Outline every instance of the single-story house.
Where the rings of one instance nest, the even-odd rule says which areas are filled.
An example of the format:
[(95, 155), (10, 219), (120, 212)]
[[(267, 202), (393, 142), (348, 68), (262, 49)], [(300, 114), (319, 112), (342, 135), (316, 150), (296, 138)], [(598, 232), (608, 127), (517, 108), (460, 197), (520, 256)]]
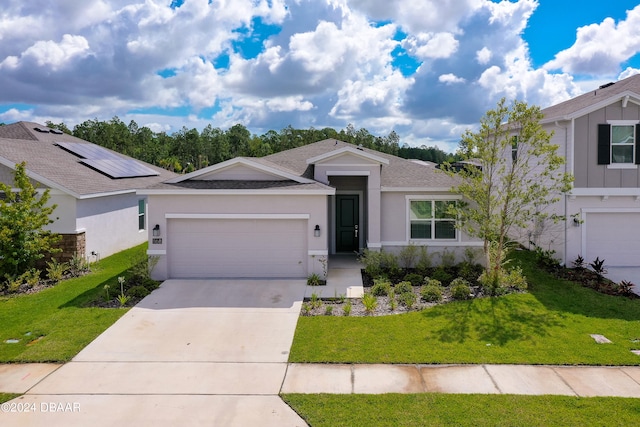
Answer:
[(431, 253), (444, 251), (463, 252), (466, 247), (482, 245), (455, 228), (455, 221), (445, 211), (448, 203), (455, 203), (458, 197), (450, 192), (457, 180), (430, 166), (333, 139), (329, 139), (260, 158), (236, 158), (139, 190), (138, 195), (148, 197), (150, 233), (148, 254), (156, 258), (153, 277), (160, 280), (171, 278), (258, 277), (288, 277), (303, 278), (313, 273), (322, 275), (332, 254), (359, 253), (366, 249), (398, 252), (410, 244), (427, 246)]
[(562, 262), (569, 266), (581, 255), (588, 263), (598, 258), (606, 260), (606, 265), (612, 267), (625, 266), (640, 267), (640, 75), (635, 75), (620, 81), (604, 85), (582, 95), (542, 110), (545, 118), (541, 121), (547, 130), (555, 132), (552, 141), (559, 146), (559, 152), (566, 157), (566, 171), (572, 173), (575, 179), (572, 190), (555, 207), (555, 212), (566, 216), (567, 220), (558, 226), (538, 231), (545, 236), (541, 244), (544, 248), (555, 250)]
[(147, 202), (144, 196), (136, 194), (136, 190), (174, 178), (177, 174), (128, 157), (40, 124), (28, 122), (19, 122), (0, 126), (0, 181), (12, 186), (16, 164), (26, 162), (27, 175), (38, 188), (50, 190), (50, 203), (58, 205), (53, 214), (54, 222), (47, 228), (62, 235), (61, 247), (64, 251), (57, 257), (66, 260), (74, 256), (85, 257), (92, 261), (145, 242), (147, 238)]

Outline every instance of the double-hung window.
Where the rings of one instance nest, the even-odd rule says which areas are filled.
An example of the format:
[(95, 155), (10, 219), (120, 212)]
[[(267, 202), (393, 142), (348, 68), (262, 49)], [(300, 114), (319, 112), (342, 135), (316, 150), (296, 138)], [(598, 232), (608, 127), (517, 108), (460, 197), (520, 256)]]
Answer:
[(640, 128), (637, 121), (617, 121), (610, 121), (606, 124), (602, 124), (598, 125), (598, 164), (603, 164), (621, 168), (634, 166), (636, 164), (640, 163), (640, 154), (638, 151), (638, 140)]
[(454, 216), (448, 212), (450, 206), (457, 202), (449, 200), (409, 200), (410, 219), (410, 239), (441, 240), (453, 240), (457, 238), (455, 225), (456, 221)]

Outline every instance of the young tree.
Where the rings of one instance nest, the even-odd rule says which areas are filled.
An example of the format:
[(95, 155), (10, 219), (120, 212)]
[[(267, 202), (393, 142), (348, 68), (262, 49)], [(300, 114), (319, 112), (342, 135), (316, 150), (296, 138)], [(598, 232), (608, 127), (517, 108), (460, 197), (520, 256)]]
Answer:
[(50, 197), (48, 188), (40, 195), (30, 181), (26, 173), (26, 166), (24, 162), (16, 165), (14, 177), (14, 187), (17, 191), (12, 191), (12, 187), (4, 183), (0, 183), (0, 192), (4, 193), (5, 198), (0, 200), (0, 273), (3, 277), (7, 275), (13, 276), (21, 274), (34, 266), (35, 262), (48, 254), (58, 251), (52, 247), (59, 241), (60, 236), (43, 228), (54, 221), (50, 217), (57, 205), (47, 206)]
[(503, 261), (506, 255), (511, 233), (548, 219), (559, 221), (562, 217), (547, 213), (544, 209), (559, 201), (561, 194), (569, 191), (573, 177), (560, 169), (566, 160), (557, 153), (558, 146), (551, 143), (552, 134), (545, 131), (540, 123), (543, 116), (538, 106), (528, 106), (525, 102), (515, 101), (509, 106), (503, 98), (493, 110), (488, 111), (482, 119), (478, 132), (466, 131), (461, 140), (459, 154), (468, 159), (477, 159), (482, 163), (482, 169), (470, 166), (457, 173), (449, 167), (446, 173), (459, 175), (463, 178), (454, 190), (466, 200), (452, 208), (460, 219), (461, 228), (470, 235), (483, 239), (486, 262), (486, 273), (491, 283), (496, 284), (502, 276)]

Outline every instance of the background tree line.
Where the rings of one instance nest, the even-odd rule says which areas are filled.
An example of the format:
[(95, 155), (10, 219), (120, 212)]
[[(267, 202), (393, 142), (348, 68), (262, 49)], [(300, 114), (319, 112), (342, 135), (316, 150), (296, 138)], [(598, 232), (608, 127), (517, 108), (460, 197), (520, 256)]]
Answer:
[(401, 145), (399, 136), (393, 131), (388, 135), (383, 137), (375, 136), (364, 128), (358, 129), (350, 124), (339, 132), (332, 128), (314, 129), (295, 129), (289, 126), (279, 131), (270, 130), (262, 135), (254, 135), (243, 125), (237, 124), (225, 131), (208, 125), (200, 133), (196, 128), (189, 129), (185, 127), (175, 133), (154, 132), (147, 127), (141, 127), (133, 120), (127, 125), (116, 116), (109, 121), (89, 120), (75, 126), (72, 131), (63, 123), (46, 122), (47, 126), (140, 160), (177, 172), (186, 173), (239, 156), (260, 157), (301, 146), (325, 139), (332, 138), (404, 158), (417, 159), (439, 163), (456, 160), (456, 156), (445, 152), (435, 147), (411, 147), (406, 144)]

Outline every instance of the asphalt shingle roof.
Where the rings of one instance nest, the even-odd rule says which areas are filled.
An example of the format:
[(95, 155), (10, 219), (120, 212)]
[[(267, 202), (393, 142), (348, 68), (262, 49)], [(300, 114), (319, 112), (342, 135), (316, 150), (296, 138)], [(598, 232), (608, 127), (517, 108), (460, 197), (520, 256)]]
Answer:
[[(27, 170), (44, 178), (54, 183), (63, 189), (79, 196), (125, 191), (131, 191), (148, 187), (175, 177), (174, 173), (141, 161), (137, 161), (160, 174), (157, 176), (113, 179), (80, 163), (81, 158), (56, 146), (56, 142), (90, 143), (70, 135), (51, 133), (47, 127), (36, 123), (26, 122), (20, 122), (0, 127), (0, 156), (15, 164), (25, 161)], [(126, 159), (131, 158), (114, 152), (119, 157)], [(37, 131), (36, 127), (46, 132)]]
[[(435, 168), (420, 164), (388, 154), (360, 147), (363, 152), (386, 159), (390, 163), (382, 165), (381, 174), (381, 186), (388, 188), (418, 188), (422, 187), (426, 189), (441, 188), (449, 189), (459, 183), (456, 179), (445, 174)], [(352, 144), (333, 139), (329, 139), (281, 152), (264, 157), (263, 160), (287, 169), (307, 178), (313, 179), (313, 166), (306, 163), (308, 159), (347, 147), (357, 148)]]
[(632, 92), (640, 96), (640, 75), (635, 75), (609, 85), (603, 85), (604, 87), (596, 89), (579, 96), (563, 102), (541, 110), (545, 117), (545, 121), (559, 120), (563, 118), (619, 94), (626, 92)]

